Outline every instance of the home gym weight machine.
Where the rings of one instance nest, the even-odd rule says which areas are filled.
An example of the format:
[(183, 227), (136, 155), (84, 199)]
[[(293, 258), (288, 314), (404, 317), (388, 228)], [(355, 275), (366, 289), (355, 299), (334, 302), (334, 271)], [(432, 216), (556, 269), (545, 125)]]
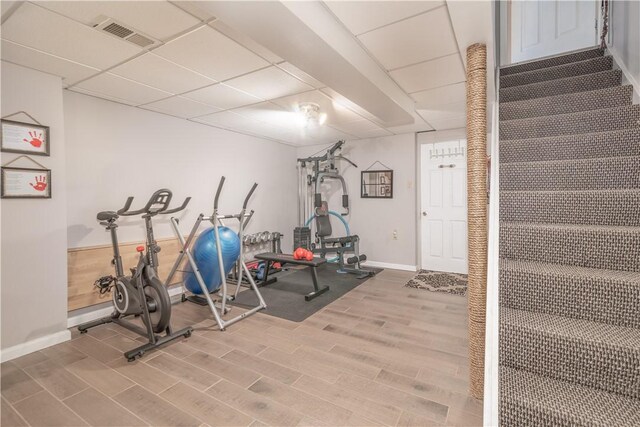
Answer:
[[(304, 247), (325, 258), (327, 254), (336, 253), (339, 272), (343, 272), (355, 274), (360, 278), (375, 275), (374, 271), (363, 268), (360, 264), (366, 260), (366, 255), (359, 253), (359, 237), (355, 235), (349, 235), (349, 227), (343, 217), (349, 215), (350, 211), (348, 189), (345, 181), (336, 164), (338, 160), (343, 160), (357, 168), (358, 166), (340, 153), (345, 142), (340, 140), (328, 149), (323, 155), (297, 159), (299, 176), (298, 185), (298, 196), (299, 206), (298, 217), (299, 227), (294, 230), (295, 247)], [(342, 206), (345, 212), (339, 213), (329, 210), (327, 201), (322, 201), (321, 185), (327, 180), (336, 180), (340, 182), (342, 190)], [(339, 218), (344, 225), (347, 232), (347, 236), (335, 238), (331, 237), (332, 233), (330, 215)], [(312, 220), (315, 220), (316, 232), (316, 242), (311, 244), (310, 227)], [(346, 267), (344, 256), (352, 254), (346, 261)]]
[[(193, 329), (189, 327), (173, 332), (170, 324), (171, 316), (171, 300), (166, 288), (158, 278), (157, 274), (158, 260), (157, 255), (160, 250), (153, 233), (152, 218), (159, 214), (171, 214), (184, 210), (192, 198), (187, 197), (181, 206), (173, 209), (168, 208), (172, 198), (172, 192), (166, 189), (162, 189), (155, 192), (144, 207), (133, 211), (129, 211), (134, 197), (128, 197), (124, 207), (116, 212), (104, 211), (97, 214), (97, 220), (110, 232), (113, 249), (113, 263), (116, 275), (102, 277), (95, 282), (102, 295), (112, 289), (112, 296), (114, 311), (110, 316), (80, 325), (77, 330), (85, 334), (90, 328), (109, 323), (115, 323), (148, 338), (147, 343), (124, 353), (125, 358), (131, 362), (148, 351), (182, 336), (189, 337)], [(146, 245), (136, 247), (139, 257), (137, 266), (131, 270), (131, 276), (125, 276), (118, 243), (116, 222), (119, 216), (132, 216), (141, 214), (145, 221), (146, 237)], [(146, 329), (125, 320), (126, 316), (140, 317)], [(165, 332), (163, 336), (155, 334)]]
[[(181, 244), (180, 253), (166, 281), (167, 286), (178, 271), (185, 256), (186, 256), (202, 292), (205, 302), (209, 307), (220, 330), (224, 331), (227, 327), (257, 312), (266, 308), (266, 304), (244, 260), (243, 245), (244, 230), (253, 215), (254, 211), (247, 212), (247, 207), (249, 200), (257, 187), (257, 183), (253, 184), (244, 201), (241, 211), (236, 214), (220, 214), (218, 208), (219, 198), (226, 178), (222, 176), (215, 194), (213, 212), (210, 216), (199, 215), (186, 240), (179, 228), (179, 222), (177, 218), (171, 217), (171, 224)], [(192, 245), (201, 224), (206, 221), (210, 222), (214, 228), (217, 251), (217, 257), (221, 279), (221, 285), (218, 291), (220, 299), (219, 309), (216, 305), (209, 292), (192, 253)], [(240, 254), (236, 264), (238, 268), (238, 277), (235, 291), (233, 297), (228, 294), (226, 273), (225, 273), (218, 226), (225, 226), (225, 220), (234, 220), (238, 220), (238, 236), (240, 243)], [(258, 305), (226, 321), (222, 316), (228, 313), (231, 308), (226, 304), (236, 298), (242, 285), (243, 278), (245, 273), (251, 289), (255, 293), (258, 300)], [(183, 282), (183, 301), (188, 300), (201, 304), (196, 298), (201, 298), (194, 295), (187, 298), (185, 286)]]

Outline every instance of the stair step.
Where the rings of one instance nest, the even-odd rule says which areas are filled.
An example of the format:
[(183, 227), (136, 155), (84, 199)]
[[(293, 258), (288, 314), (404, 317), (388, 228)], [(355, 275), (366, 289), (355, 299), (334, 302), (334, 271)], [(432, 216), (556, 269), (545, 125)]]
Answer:
[(523, 371), (502, 366), (499, 371), (500, 385), (500, 426), (505, 427), (540, 426), (594, 426), (601, 427), (624, 426), (640, 426), (640, 400), (630, 398), (588, 387), (572, 384)]
[(539, 223), (626, 226), (640, 227), (640, 189), (624, 190), (608, 190), (564, 191), (500, 191), (500, 219), (504, 221), (511, 221)]
[(640, 272), (640, 227), (600, 226), (560, 224), (542, 224), (504, 221), (500, 225), (500, 258), (511, 260), (516, 260), (559, 264), (591, 268)]
[(621, 85), (622, 70), (608, 70), (600, 72), (577, 76), (574, 76), (525, 85), (509, 87), (500, 89), (500, 103), (531, 99), (570, 93), (574, 93), (588, 91)]
[(500, 140), (539, 138), (572, 134), (580, 134), (628, 129), (637, 129), (640, 125), (640, 105), (627, 105), (618, 107), (564, 114), (522, 119), (505, 120), (500, 122)]
[(500, 190), (532, 191), (545, 190), (549, 191), (576, 190), (625, 189), (640, 189), (640, 157), (635, 156), (631, 157), (617, 157), (590, 159), (547, 161), (537, 162), (507, 163), (500, 166)]
[(504, 76), (500, 76), (500, 87), (503, 88), (517, 86), (575, 76), (599, 72), (612, 69), (612, 57), (608, 56), (602, 56), (575, 62), (568, 63), (555, 66), (537, 69)]
[(499, 355), (501, 365), (523, 370), (556, 379), (595, 388), (633, 398), (640, 398), (640, 333), (639, 329), (629, 328), (570, 318), (503, 307), (500, 311), (500, 332)]
[(500, 260), (500, 306), (504, 307), (603, 323), (623, 327), (640, 329), (640, 273), (598, 269), (523, 261)]
[(500, 120), (521, 119), (527, 118), (553, 115), (608, 108), (632, 104), (633, 86), (629, 85), (625, 85), (577, 93), (572, 93), (520, 101), (507, 102), (500, 104), (499, 113)]
[(546, 68), (573, 62), (577, 62), (596, 57), (600, 57), (604, 55), (604, 51), (598, 47), (595, 48), (566, 54), (553, 57), (506, 66), (500, 69), (500, 76), (504, 76), (533, 70), (542, 68)]
[(557, 160), (567, 160), (621, 156), (640, 156), (640, 125), (634, 129), (629, 129), (573, 135), (565, 135), (542, 138), (518, 139), (501, 141), (500, 146), (500, 163), (527, 162)]

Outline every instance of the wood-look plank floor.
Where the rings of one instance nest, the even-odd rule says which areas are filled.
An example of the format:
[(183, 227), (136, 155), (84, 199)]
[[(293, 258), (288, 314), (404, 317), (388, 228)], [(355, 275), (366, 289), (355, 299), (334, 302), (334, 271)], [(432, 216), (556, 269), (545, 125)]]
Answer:
[(259, 313), (232, 326), (225, 332), (217, 331), (208, 308), (187, 303), (175, 305), (172, 320), (174, 328), (195, 326), (194, 336), (173, 343), (132, 363), (125, 362), (122, 351), (132, 348), (144, 339), (116, 325), (102, 325), (81, 336), (72, 330), (72, 340), (1, 365), (2, 426), (46, 426), (50, 425), (135, 426), (141, 425), (228, 426), (473, 426), (482, 425), (482, 403), (468, 396), (467, 321), (466, 298), (403, 287), (411, 273), (386, 269), (303, 322), (296, 323)]

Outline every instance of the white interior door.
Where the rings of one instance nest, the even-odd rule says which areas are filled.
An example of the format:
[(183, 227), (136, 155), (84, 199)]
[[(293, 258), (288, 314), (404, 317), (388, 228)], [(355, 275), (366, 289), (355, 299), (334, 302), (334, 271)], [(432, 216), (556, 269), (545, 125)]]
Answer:
[(596, 0), (514, 0), (511, 6), (511, 63), (519, 62), (593, 46), (597, 44), (596, 12), (597, 4)]
[(466, 139), (461, 139), (420, 145), (421, 157), (421, 250), (422, 256), (421, 265), (422, 269), (467, 274), (467, 190), (466, 167)]

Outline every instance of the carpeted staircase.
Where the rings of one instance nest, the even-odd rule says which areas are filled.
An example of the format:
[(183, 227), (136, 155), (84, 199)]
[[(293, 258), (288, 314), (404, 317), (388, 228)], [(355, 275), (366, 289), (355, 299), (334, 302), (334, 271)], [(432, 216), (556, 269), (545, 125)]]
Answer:
[(612, 60), (598, 48), (507, 67), (500, 71), (500, 372), (500, 422), (502, 426), (640, 426), (640, 105), (632, 105), (632, 86), (621, 86), (621, 71), (612, 69)]

